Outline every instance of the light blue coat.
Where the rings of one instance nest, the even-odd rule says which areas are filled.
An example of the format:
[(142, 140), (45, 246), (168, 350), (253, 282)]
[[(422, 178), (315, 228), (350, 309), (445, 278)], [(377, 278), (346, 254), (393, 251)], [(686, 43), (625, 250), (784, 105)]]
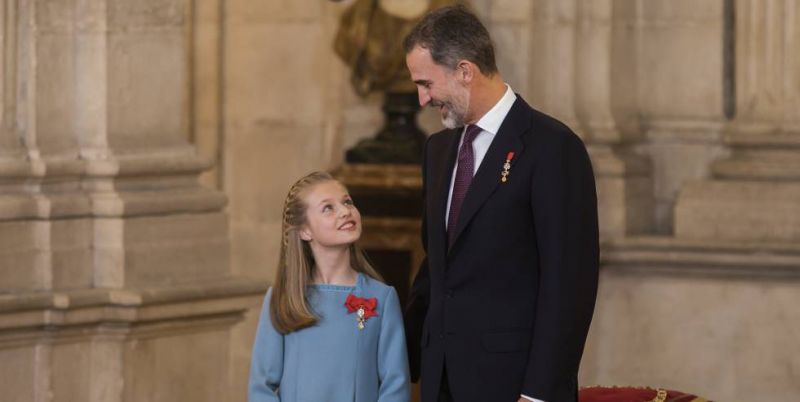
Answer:
[[(356, 286), (320, 285), (309, 285), (308, 300), (313, 310), (320, 319), (315, 326), (282, 335), (275, 330), (269, 317), (269, 304), (273, 288), (268, 289), (263, 305), (253, 349), (248, 393), (250, 402), (410, 402), (409, 374), (402, 314), (395, 289), (359, 273)], [(358, 330), (356, 313), (349, 314), (344, 302), (350, 293), (363, 298), (377, 297), (377, 316), (366, 319), (364, 330)]]

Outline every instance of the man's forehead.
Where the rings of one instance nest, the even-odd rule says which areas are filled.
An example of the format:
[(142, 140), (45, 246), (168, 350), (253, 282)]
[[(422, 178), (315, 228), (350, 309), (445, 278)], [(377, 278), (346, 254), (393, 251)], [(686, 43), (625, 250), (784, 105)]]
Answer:
[(434, 62), (428, 50), (420, 47), (416, 47), (406, 55), (406, 63), (411, 74), (412, 80), (416, 81), (423, 80), (430, 80), (437, 72), (441, 67)]
[(433, 63), (430, 51), (423, 47), (419, 46), (415, 46), (406, 56), (406, 60), (411, 60), (417, 62), (426, 62)]

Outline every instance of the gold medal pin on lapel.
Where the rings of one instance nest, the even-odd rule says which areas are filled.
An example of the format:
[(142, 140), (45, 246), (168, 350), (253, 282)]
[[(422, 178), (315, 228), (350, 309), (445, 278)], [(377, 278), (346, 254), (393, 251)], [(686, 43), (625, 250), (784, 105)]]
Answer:
[(507, 155), (506, 160), (503, 166), (503, 170), (501, 173), (501, 182), (505, 183), (508, 181), (508, 177), (510, 173), (511, 163), (512, 160), (514, 156), (514, 152), (509, 152)]

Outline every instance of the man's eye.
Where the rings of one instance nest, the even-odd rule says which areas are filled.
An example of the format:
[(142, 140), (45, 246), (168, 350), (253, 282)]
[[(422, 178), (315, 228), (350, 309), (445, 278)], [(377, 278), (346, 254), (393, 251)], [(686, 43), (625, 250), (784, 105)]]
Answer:
[(323, 206), (322, 212), (323, 210), (323, 212), (327, 212), (331, 210), (332, 210), (332, 206), (328, 204), (328, 205)]
[(346, 199), (344, 202), (344, 204), (349, 206), (354, 205), (354, 202), (350, 199)]

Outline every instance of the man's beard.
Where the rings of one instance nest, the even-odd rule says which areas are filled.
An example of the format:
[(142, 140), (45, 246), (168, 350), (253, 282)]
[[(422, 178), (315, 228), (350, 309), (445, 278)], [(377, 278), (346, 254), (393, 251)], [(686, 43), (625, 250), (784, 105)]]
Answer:
[(440, 108), (440, 114), (442, 105), (447, 109), (445, 113), (441, 115), (441, 121), (444, 127), (451, 129), (464, 126), (466, 123), (466, 118), (467, 108), (469, 104), (469, 93), (464, 93), (463, 96), (456, 95), (445, 101), (437, 101), (431, 102), (431, 106)]

